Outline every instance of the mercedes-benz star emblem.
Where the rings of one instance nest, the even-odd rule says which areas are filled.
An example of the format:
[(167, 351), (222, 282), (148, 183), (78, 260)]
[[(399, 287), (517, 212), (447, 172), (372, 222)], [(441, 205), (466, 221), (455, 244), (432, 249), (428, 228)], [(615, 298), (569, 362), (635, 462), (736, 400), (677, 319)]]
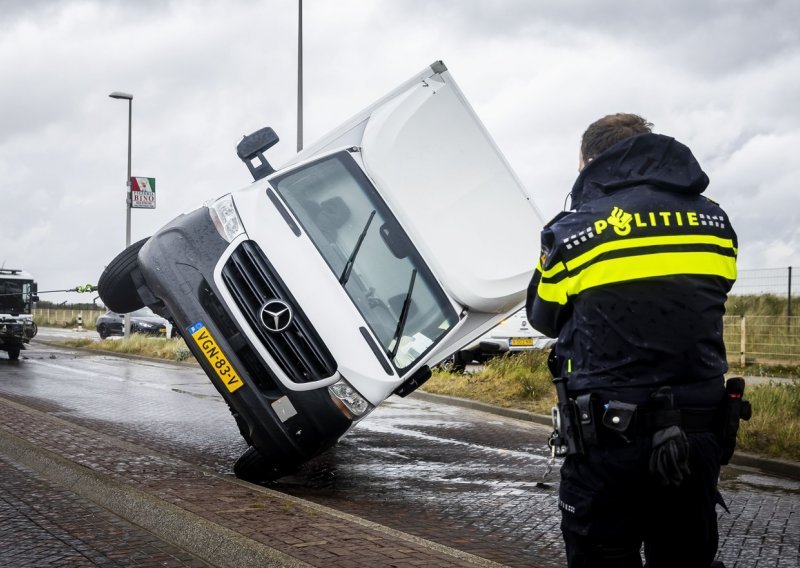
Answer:
[(267, 330), (271, 332), (281, 332), (287, 329), (291, 323), (293, 316), (291, 308), (286, 302), (277, 299), (273, 299), (268, 301), (262, 306), (260, 315), (262, 323)]

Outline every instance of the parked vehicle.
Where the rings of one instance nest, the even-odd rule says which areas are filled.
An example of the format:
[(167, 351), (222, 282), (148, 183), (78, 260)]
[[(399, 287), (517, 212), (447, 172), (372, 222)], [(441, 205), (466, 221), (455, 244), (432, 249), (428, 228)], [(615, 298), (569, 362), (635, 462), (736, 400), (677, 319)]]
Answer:
[(37, 327), (33, 320), (31, 313), (33, 302), (38, 301), (37, 290), (37, 284), (30, 273), (17, 269), (0, 268), (0, 350), (6, 351), (10, 360), (18, 360), (21, 352), (37, 333)]
[(276, 172), (263, 153), (279, 140), (271, 128), (262, 129), (240, 141), (236, 151), (256, 180), (248, 187), (223, 196), (176, 219), (150, 237), (127, 248), (110, 263), (98, 282), (100, 296), (109, 308), (122, 312), (146, 305), (172, 320), (215, 386), (228, 403), (249, 448), (234, 465), (236, 476), (254, 481), (278, 477), (327, 449), (390, 395), (406, 396), (429, 378), (431, 368), (521, 307), (537, 250), (542, 217), (442, 62), (435, 63), (300, 153)]
[[(138, 333), (147, 335), (165, 337), (172, 336), (172, 325), (164, 318), (156, 314), (149, 307), (143, 307), (130, 313), (130, 329), (132, 333)], [(96, 329), (102, 340), (111, 336), (124, 336), (124, 315), (110, 310), (98, 318), (96, 324)]]
[(464, 370), (469, 363), (482, 363), (495, 356), (510, 352), (516, 352), (537, 349), (546, 349), (552, 346), (555, 340), (544, 336), (530, 326), (523, 308), (503, 320), (496, 326), (477, 339), (453, 354), (450, 363), (455, 370)]

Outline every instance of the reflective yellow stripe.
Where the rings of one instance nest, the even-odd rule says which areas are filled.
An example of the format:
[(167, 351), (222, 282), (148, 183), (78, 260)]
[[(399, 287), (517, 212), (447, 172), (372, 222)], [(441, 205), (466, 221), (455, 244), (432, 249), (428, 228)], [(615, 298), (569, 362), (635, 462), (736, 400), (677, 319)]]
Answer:
[(540, 281), (537, 291), (537, 295), (542, 299), (548, 302), (557, 303), (564, 306), (567, 302), (567, 288), (568, 280), (563, 280), (555, 283), (549, 283), (544, 281)]
[(708, 235), (681, 235), (679, 236), (660, 236), (624, 239), (604, 243), (567, 262), (567, 268), (572, 271), (602, 254), (611, 251), (642, 247), (666, 245), (682, 245), (709, 244), (732, 250), (735, 255), (737, 251), (731, 240)]
[(547, 270), (544, 270), (541, 262), (539, 262), (538, 268), (542, 275), (542, 278), (551, 278), (558, 274), (566, 269), (565, 264), (561, 262), (556, 263), (554, 266)]
[(587, 289), (606, 284), (653, 277), (685, 274), (719, 276), (734, 281), (737, 275), (735, 258), (709, 252), (671, 252), (623, 258), (611, 259), (594, 264), (566, 281), (567, 295), (575, 295)]
[(587, 267), (575, 275), (554, 283), (541, 282), (536, 292), (543, 300), (565, 305), (569, 296), (574, 296), (590, 288), (603, 285), (645, 278), (676, 275), (706, 275), (723, 277), (729, 280), (735, 280), (737, 275), (736, 258), (711, 252), (665, 252), (646, 255), (638, 255), (601, 261)]

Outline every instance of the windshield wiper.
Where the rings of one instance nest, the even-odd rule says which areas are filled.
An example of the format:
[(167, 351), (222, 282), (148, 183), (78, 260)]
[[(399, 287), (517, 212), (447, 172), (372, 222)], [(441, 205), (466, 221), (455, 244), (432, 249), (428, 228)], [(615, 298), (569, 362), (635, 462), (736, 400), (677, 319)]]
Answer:
[(344, 285), (348, 280), (354, 264), (354, 261), (362, 244), (376, 212), (374, 209), (370, 215), (363, 229), (360, 234), (355, 246), (348, 259), (339, 280), (340, 284)]
[(411, 279), (410, 280), (408, 289), (402, 307), (397, 327), (393, 336), (394, 346), (390, 354), (390, 359), (394, 359), (399, 348), (399, 344), (407, 319), (411, 304), (411, 298), (417, 273), (417, 269), (412, 269)]

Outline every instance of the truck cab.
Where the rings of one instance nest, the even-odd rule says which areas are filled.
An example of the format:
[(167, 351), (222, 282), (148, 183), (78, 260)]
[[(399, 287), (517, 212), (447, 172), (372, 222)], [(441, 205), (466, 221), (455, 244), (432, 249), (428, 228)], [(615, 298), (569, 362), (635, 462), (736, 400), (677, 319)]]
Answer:
[(115, 301), (132, 309), (131, 296), (174, 321), (188, 345), (229, 406), (250, 448), (233, 468), (237, 476), (253, 480), (279, 476), (327, 449), (390, 395), (407, 396), (427, 380), (431, 368), (520, 308), (537, 258), (542, 217), (443, 63), (439, 60), (276, 169), (269, 164), (264, 152), (279, 139), (268, 127), (240, 141), (237, 152), (255, 178), (252, 184), (224, 195), (176, 219), (111, 262), (98, 282), (101, 299), (113, 310)]
[(19, 360), (20, 352), (36, 334), (37, 329), (31, 314), (34, 301), (38, 301), (37, 290), (37, 284), (30, 273), (18, 269), (0, 268), (0, 350), (6, 351), (10, 360)]

